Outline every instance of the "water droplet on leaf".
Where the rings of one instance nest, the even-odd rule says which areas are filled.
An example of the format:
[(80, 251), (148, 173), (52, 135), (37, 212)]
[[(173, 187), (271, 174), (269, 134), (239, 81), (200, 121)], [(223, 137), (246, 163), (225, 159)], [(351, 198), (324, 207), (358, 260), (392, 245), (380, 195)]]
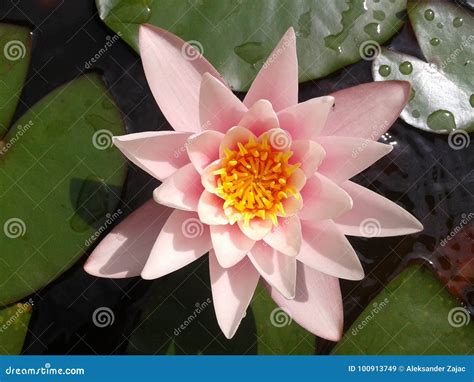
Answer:
[(412, 64), (408, 61), (405, 61), (399, 65), (399, 70), (402, 74), (407, 75), (411, 74), (413, 70), (413, 68)]
[(426, 20), (431, 21), (434, 19), (435, 15), (434, 11), (430, 9), (428, 9), (424, 12), (424, 16)]
[(446, 131), (451, 131), (456, 129), (456, 125), (455, 120), (453, 115), (450, 111), (444, 110), (437, 110), (429, 115), (427, 119), (427, 123), (430, 128), (434, 130), (441, 131), (445, 130)]

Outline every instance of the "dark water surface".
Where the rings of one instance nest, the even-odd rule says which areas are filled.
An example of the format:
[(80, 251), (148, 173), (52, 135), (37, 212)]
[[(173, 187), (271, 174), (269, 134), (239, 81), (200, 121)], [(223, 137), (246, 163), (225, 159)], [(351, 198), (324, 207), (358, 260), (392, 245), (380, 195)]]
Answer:
[[(342, 281), (346, 326), (350, 325), (372, 298), (398, 273), (410, 262), (423, 262), (436, 273), (452, 293), (466, 304), (474, 315), (474, 236), (473, 219), (467, 224), (461, 223), (474, 212), (474, 155), (473, 145), (463, 150), (454, 150), (448, 145), (447, 136), (422, 132), (398, 120), (382, 140), (395, 146), (391, 153), (354, 180), (367, 186), (401, 205), (421, 220), (426, 229), (421, 233), (405, 237), (370, 239), (350, 238), (368, 275), (360, 282)], [(135, 325), (143, 305), (154, 291), (171, 292), (186, 276), (186, 270), (153, 282), (138, 279), (116, 280), (97, 279), (86, 274), (82, 269), (85, 258), (57, 280), (34, 296), (35, 308), (24, 350), (25, 354), (123, 354), (127, 346), (127, 334)], [(0, 4), (0, 18), (4, 21), (26, 24), (34, 29), (34, 47), (28, 79), (17, 112), (17, 117), (54, 88), (75, 78), (87, 70), (90, 59), (115, 35), (100, 21), (93, 1), (61, 0), (5, 1)], [(93, 69), (101, 71), (107, 85), (124, 115), (128, 131), (135, 132), (170, 128), (156, 105), (147, 85), (139, 57), (120, 39), (93, 65)], [(300, 101), (372, 80), (369, 62), (362, 61), (323, 79), (303, 84), (300, 93)], [(148, 199), (158, 182), (131, 165), (123, 197), (124, 216)], [(90, 319), (94, 310), (103, 306), (111, 307), (116, 315), (114, 325), (104, 329), (96, 328)], [(420, 55), (410, 28), (406, 27), (392, 42), (393, 47), (411, 54)], [(210, 294), (209, 288), (198, 280), (188, 280), (186, 288), (193, 301), (204, 301)], [(207, 280), (207, 264), (205, 260), (195, 265), (202, 280)], [(463, 230), (444, 245), (443, 241), (457, 227)], [(319, 341), (319, 351), (327, 352), (332, 344)]]

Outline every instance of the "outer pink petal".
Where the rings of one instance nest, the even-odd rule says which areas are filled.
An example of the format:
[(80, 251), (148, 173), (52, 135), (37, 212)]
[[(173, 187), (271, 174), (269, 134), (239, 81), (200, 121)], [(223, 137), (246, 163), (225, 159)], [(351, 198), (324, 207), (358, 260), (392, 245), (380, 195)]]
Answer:
[(324, 96), (322, 97), (314, 98), (309, 100), (289, 107), (278, 112), (277, 114), (281, 128), (290, 132), (293, 139), (309, 139), (319, 134), (324, 126), (334, 102), (334, 98), (330, 96)]
[(225, 86), (222, 82), (206, 72), (203, 77), (200, 93), (200, 122), (203, 130), (214, 130), (225, 134), (231, 127), (236, 126), (248, 109), (233, 93), (230, 89)]
[(410, 86), (409, 82), (401, 81), (382, 81), (364, 84), (339, 91), (333, 94), (335, 101), (335, 106), (329, 114), (328, 120), (320, 135), (328, 136), (339, 135), (337, 136), (356, 137), (374, 140), (378, 140), (388, 129), (398, 117), (408, 101), (410, 93)]
[(225, 135), (220, 145), (219, 152), (219, 156), (222, 158), (225, 154), (225, 149), (234, 150), (238, 149), (238, 143), (246, 144), (251, 137), (256, 140), (256, 136), (247, 128), (242, 126), (235, 126), (230, 129)]
[(159, 132), (144, 132), (114, 137), (113, 141), (115, 145), (128, 159), (148, 173), (158, 179), (162, 180), (173, 174), (177, 170), (189, 162), (189, 158), (186, 152), (186, 141), (192, 133), (168, 131), (161, 131)]
[(296, 274), (296, 264), (297, 262), (295, 257), (287, 256), (276, 251), (272, 248), (261, 241), (259, 241), (254, 246), (248, 255), (253, 264), (262, 277), (271, 285), (287, 298), (291, 299), (295, 296)]
[(150, 255), (141, 275), (145, 279), (154, 279), (166, 275), (183, 267), (197, 259), (209, 251), (212, 246), (209, 231), (209, 227), (200, 222), (196, 213), (177, 210), (175, 210), (166, 222), (153, 247)]
[(224, 200), (216, 195), (204, 190), (201, 195), (198, 205), (198, 210), (199, 219), (204, 223), (210, 225), (225, 225), (229, 223), (228, 219), (225, 214), (223, 208)]
[(197, 132), (201, 130), (199, 119), (199, 93), (203, 74), (207, 72), (218, 78), (219, 74), (214, 68), (201, 54), (190, 45), (171, 33), (155, 26), (145, 24), (139, 28), (139, 47), (145, 73), (148, 83), (156, 101), (164, 115), (175, 130)]
[(232, 267), (242, 260), (255, 244), (255, 241), (250, 239), (242, 233), (238, 226), (236, 224), (232, 225), (221, 225), (219, 226), (215, 225), (210, 227), (211, 237), (215, 253), (220, 265), (225, 268)]
[(349, 195), (339, 186), (321, 174), (315, 173), (313, 177), (308, 180), (301, 192), (303, 200), (303, 207), (299, 214), (300, 217), (305, 220), (319, 220), (330, 219), (343, 214), (352, 208), (352, 201)]
[(335, 277), (351, 280), (361, 280), (364, 276), (364, 271), (360, 262), (354, 250), (348, 240), (337, 226), (332, 220), (325, 220), (316, 222), (306, 221), (302, 221), (302, 243), (301, 250), (297, 258), (300, 261), (311, 268)]
[(295, 299), (289, 300), (283, 296), (274, 288), (271, 289), (271, 295), (275, 302), (281, 307), (300, 325), (309, 331), (320, 337), (333, 341), (337, 341), (341, 338), (343, 329), (343, 312), (342, 299), (338, 279), (334, 277), (319, 272), (299, 263)]
[(263, 238), (263, 241), (269, 245), (274, 249), (285, 255), (292, 256), (297, 256), (301, 248), (302, 238), (301, 225), (300, 220), (296, 215), (286, 218), (280, 218), (280, 225)]
[(225, 336), (229, 339), (233, 337), (249, 305), (257, 285), (260, 276), (249, 260), (245, 258), (238, 264), (231, 268), (223, 268), (219, 264), (212, 249), (209, 257), (210, 275), (214, 307), (218, 323)]
[(394, 236), (410, 234), (423, 230), (423, 225), (414, 217), (398, 205), (382, 196), (364, 187), (358, 185), (350, 181), (346, 181), (340, 186), (346, 190), (353, 200), (353, 206), (352, 210), (347, 212), (334, 220), (338, 225), (342, 232), (347, 235), (367, 237), (379, 237)]
[(91, 254), (84, 266), (86, 272), (97, 277), (118, 278), (132, 277), (140, 275), (158, 235), (172, 211), (173, 210), (158, 204), (152, 200), (150, 200), (136, 210), (110, 232), (99, 244)]
[(296, 48), (296, 37), (293, 28), (290, 27), (268, 58), (252, 84), (244, 100), (244, 104), (249, 108), (256, 102), (261, 99), (267, 99), (272, 103), (275, 110), (278, 111), (288, 107), (294, 105), (298, 102), (298, 66)]
[(369, 167), (375, 162), (392, 151), (393, 146), (359, 138), (336, 137), (318, 137), (317, 140), (322, 146), (326, 152), (326, 156), (321, 166), (319, 167), (318, 172), (326, 176), (337, 183), (347, 180)]
[(259, 100), (250, 107), (248, 111), (239, 122), (238, 126), (243, 126), (251, 131), (257, 136), (259, 136), (265, 132), (271, 129), (279, 127), (279, 122), (271, 103), (267, 100)]
[(312, 177), (314, 173), (319, 167), (323, 161), (326, 155), (325, 151), (321, 145), (313, 141), (307, 140), (298, 140), (293, 142), (291, 148), (294, 154), (291, 158), (291, 163), (301, 163), (301, 170), (303, 171), (307, 178)]
[(165, 205), (169, 207), (187, 211), (196, 211), (198, 206), (199, 199), (204, 189), (201, 183), (201, 178), (192, 164), (190, 163), (181, 168), (174, 174), (168, 178), (154, 191), (153, 196), (156, 202)]
[(271, 231), (272, 227), (272, 223), (269, 219), (263, 220), (257, 218), (253, 218), (255, 219), (250, 220), (249, 224), (245, 225), (243, 222), (239, 221), (238, 224), (242, 232), (248, 237), (253, 240), (257, 241), (262, 239)]
[(211, 163), (219, 158), (219, 146), (225, 135), (219, 132), (210, 130), (211, 131), (205, 131), (192, 136), (189, 138), (186, 146), (189, 158), (196, 169), (202, 175), (203, 170)]

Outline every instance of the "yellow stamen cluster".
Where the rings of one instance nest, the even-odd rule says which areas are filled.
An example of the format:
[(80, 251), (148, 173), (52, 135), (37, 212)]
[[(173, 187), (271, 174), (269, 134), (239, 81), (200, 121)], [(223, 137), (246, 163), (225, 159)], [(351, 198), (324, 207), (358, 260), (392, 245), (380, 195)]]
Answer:
[(225, 201), (223, 207), (232, 224), (239, 219), (247, 225), (252, 218), (270, 219), (274, 225), (278, 225), (277, 216), (285, 216), (285, 211), (282, 202), (291, 196), (300, 197), (299, 193), (289, 182), (290, 176), (301, 164), (289, 164), (288, 161), (293, 154), (292, 150), (280, 151), (275, 149), (269, 144), (267, 136), (263, 135), (260, 139), (256, 140), (251, 137), (245, 145), (239, 142), (235, 150), (225, 149), (225, 155), (221, 160), (221, 167), (214, 171), (214, 175), (218, 176), (216, 193)]

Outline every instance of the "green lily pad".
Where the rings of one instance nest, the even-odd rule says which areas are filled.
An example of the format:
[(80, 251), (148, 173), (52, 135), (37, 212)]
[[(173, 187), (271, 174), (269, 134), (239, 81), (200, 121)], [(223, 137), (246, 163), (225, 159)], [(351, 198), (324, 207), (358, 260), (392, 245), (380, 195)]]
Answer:
[(411, 99), (401, 115), (406, 122), (420, 129), (438, 133), (449, 133), (456, 129), (463, 129), (467, 131), (474, 131), (474, 37), (471, 33), (474, 29), (474, 19), (471, 13), (459, 6), (441, 1), (424, 0), (409, 3), (409, 17), (421, 48), (427, 62), (405, 54), (383, 50), (374, 62), (372, 70), (374, 79), (378, 81), (387, 80), (406, 80), (411, 82), (413, 90)]
[(0, 139), (6, 133), (16, 108), (27, 73), (31, 54), (31, 36), (30, 32), (27, 28), (14, 25), (0, 23), (0, 121)]
[(0, 270), (0, 304), (5, 305), (17, 301), (49, 283), (70, 267), (83, 253), (100, 227), (107, 228), (107, 214), (115, 212), (125, 175), (126, 167), (124, 158), (111, 144), (111, 136), (124, 134), (124, 125), (119, 112), (98, 75), (90, 73), (58, 88), (42, 99), (17, 121), (4, 138), (0, 145), (0, 192), (2, 203), (0, 210), (0, 245), (1, 249)]
[(369, 305), (349, 329), (342, 340), (333, 350), (333, 354), (406, 355), (437, 355), (441, 354), (456, 355), (472, 354), (474, 350), (474, 325), (467, 310), (459, 305), (458, 303), (431, 272), (417, 266), (408, 268), (390, 283)]
[(32, 303), (30, 302), (24, 304), (20, 303), (10, 306), (0, 310), (0, 355), (17, 355), (21, 353), (25, 337), (28, 330), (28, 326), (32, 312)]
[(388, 2), (368, 2), (361, 0), (323, 2), (316, 0), (258, 0), (191, 0), (96, 0), (100, 16), (110, 28), (116, 32), (138, 52), (138, 30), (141, 23), (149, 23), (171, 31), (199, 49), (224, 77), (234, 90), (247, 90), (267, 57), (288, 28), (292, 25), (296, 31), (298, 53), (300, 81), (319, 78), (364, 58), (367, 51), (386, 41), (398, 31), (403, 24), (406, 0), (396, 0)]

